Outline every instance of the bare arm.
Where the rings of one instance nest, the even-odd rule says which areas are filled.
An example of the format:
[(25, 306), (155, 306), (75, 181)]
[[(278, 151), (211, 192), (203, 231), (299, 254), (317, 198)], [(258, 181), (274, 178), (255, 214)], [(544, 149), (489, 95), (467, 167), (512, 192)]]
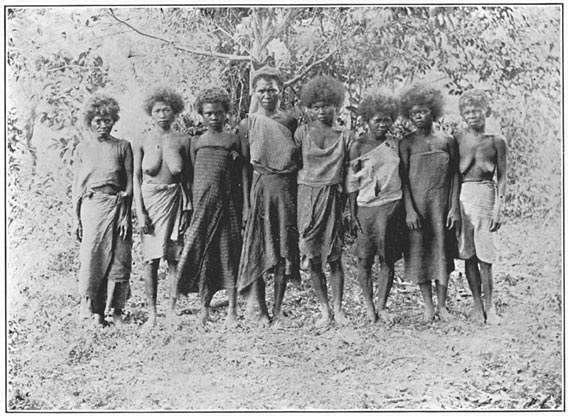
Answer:
[(450, 205), (450, 209), (448, 213), (447, 221), (446, 225), (448, 229), (458, 227), (461, 220), (459, 197), (461, 185), (460, 182), (459, 161), (459, 152), (456, 140), (452, 137), (448, 135), (448, 143), (450, 178), (451, 184)]
[(403, 195), (406, 213), (406, 224), (410, 230), (419, 230), (421, 227), (420, 219), (415, 209), (409, 183), (408, 173), (409, 175), (410, 149), (410, 138), (404, 138), (399, 145), (400, 167), (399, 173), (401, 178)]
[(131, 227), (131, 210), (133, 191), (133, 157), (131, 145), (128, 143), (125, 150), (124, 164), (124, 168), (126, 175), (126, 183), (124, 191), (127, 195), (123, 199), (120, 207), (121, 211), (119, 226), (119, 234), (121, 238), (126, 239)]
[(490, 231), (495, 231), (499, 229), (501, 225), (501, 217), (502, 207), (505, 199), (506, 191), (507, 161), (507, 148), (505, 140), (502, 136), (497, 136), (495, 139), (495, 147), (497, 151), (497, 163), (496, 167), (497, 185), (497, 192), (496, 199)]
[(243, 204), (243, 222), (247, 222), (248, 213), (250, 209), (250, 184), (249, 180), (250, 176), (250, 150), (248, 136), (248, 119), (244, 119), (239, 123), (238, 133), (239, 145), (242, 156), (243, 156), (241, 172), (242, 178)]
[(80, 214), (81, 191), (79, 182), (79, 174), (82, 161), (81, 158), (81, 145), (79, 145), (76, 150), (73, 166), (74, 170), (74, 177), (72, 185), (72, 191), (74, 227), (74, 231), (77, 239), (80, 241), (82, 240), (82, 226)]
[(142, 166), (142, 161), (144, 156), (143, 149), (143, 137), (134, 142), (133, 149), (133, 198), (138, 222), (138, 226), (142, 232), (146, 233), (150, 232), (150, 220), (147, 214), (143, 202), (141, 188), (143, 179)]

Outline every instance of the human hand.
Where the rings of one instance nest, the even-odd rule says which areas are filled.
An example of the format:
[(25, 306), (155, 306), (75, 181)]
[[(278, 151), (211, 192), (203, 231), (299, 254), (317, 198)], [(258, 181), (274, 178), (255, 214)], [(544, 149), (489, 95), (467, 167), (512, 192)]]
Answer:
[(244, 204), (243, 208), (242, 221), (242, 226), (244, 229), (248, 221), (248, 217), (250, 213), (250, 208), (248, 204)]
[(126, 216), (120, 220), (118, 226), (118, 232), (120, 237), (124, 240), (126, 240), (126, 239), (129, 234), (131, 227), (131, 223), (127, 217)]
[(152, 232), (152, 224), (146, 212), (143, 213), (137, 217), (138, 221), (138, 228), (141, 233), (146, 234), (151, 234)]
[(412, 209), (407, 212), (406, 217), (406, 223), (407, 227), (411, 230), (420, 230), (421, 228), (421, 222), (419, 217), (415, 210)]
[(183, 211), (181, 215), (179, 228), (179, 232), (182, 234), (186, 231), (189, 226), (191, 215), (191, 211)]
[(494, 212), (492, 216), (490, 224), (489, 231), (493, 232), (499, 230), (502, 224), (502, 221), (500, 212)]
[(461, 217), (459, 211), (455, 208), (452, 207), (448, 213), (447, 218), (446, 227), (450, 230), (456, 228), (458, 228), (461, 220)]
[(352, 213), (350, 216), (350, 220), (351, 230), (356, 230), (358, 234), (359, 233), (363, 233), (362, 227), (358, 218), (357, 215)]

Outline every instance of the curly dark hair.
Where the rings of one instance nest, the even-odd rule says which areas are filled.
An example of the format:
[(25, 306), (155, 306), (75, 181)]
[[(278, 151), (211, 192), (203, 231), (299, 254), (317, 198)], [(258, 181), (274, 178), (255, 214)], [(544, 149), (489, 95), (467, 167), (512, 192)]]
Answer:
[(312, 104), (319, 102), (330, 104), (336, 107), (340, 107), (343, 103), (345, 95), (345, 88), (341, 82), (330, 76), (322, 75), (314, 78), (309, 81), (302, 87), (301, 94), (301, 103), (307, 107), (311, 107)]
[(279, 69), (269, 66), (265, 66), (253, 72), (252, 77), (252, 86), (254, 90), (256, 88), (256, 84), (259, 79), (271, 80), (275, 80), (278, 84), (279, 87), (282, 91), (284, 83), (283, 80), (283, 75)]
[(231, 98), (228, 92), (224, 88), (218, 87), (210, 87), (200, 92), (195, 102), (195, 107), (199, 114), (203, 115), (203, 105), (207, 103), (220, 103), (226, 113), (230, 111), (231, 105)]
[(147, 94), (143, 104), (143, 108), (148, 115), (152, 115), (152, 110), (154, 106), (157, 102), (162, 102), (170, 106), (172, 110), (176, 115), (182, 112), (185, 106), (182, 96), (169, 87), (158, 87)]
[(384, 113), (390, 116), (393, 122), (396, 120), (399, 112), (399, 101), (394, 95), (385, 90), (374, 90), (366, 93), (364, 96), (358, 107), (358, 114), (362, 117), (363, 121), (367, 122), (377, 114), (380, 113)]
[(436, 120), (443, 115), (443, 109), (444, 99), (440, 90), (423, 84), (413, 84), (401, 93), (400, 98), (401, 113), (404, 117), (409, 118), (409, 113), (412, 107), (416, 105), (423, 105), (428, 107), (431, 111), (433, 120)]
[(96, 116), (110, 116), (113, 120), (115, 122), (119, 120), (119, 114), (120, 108), (117, 101), (113, 98), (109, 96), (100, 94), (95, 94), (86, 103), (84, 111), (84, 121), (87, 126), (90, 126), (92, 119)]
[(462, 112), (464, 107), (468, 105), (472, 105), (476, 107), (480, 107), (486, 110), (489, 106), (489, 101), (487, 95), (484, 91), (477, 89), (472, 89), (465, 92), (460, 96), (459, 101), (459, 107), (460, 113)]

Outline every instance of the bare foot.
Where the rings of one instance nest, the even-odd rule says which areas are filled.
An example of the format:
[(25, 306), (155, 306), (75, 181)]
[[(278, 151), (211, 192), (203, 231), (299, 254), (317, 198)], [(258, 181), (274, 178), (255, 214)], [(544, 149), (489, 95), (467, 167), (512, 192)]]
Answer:
[(259, 327), (263, 328), (267, 328), (270, 324), (270, 318), (268, 314), (264, 313), (263, 313), (258, 316), (257, 321)]
[(369, 324), (373, 324), (377, 322), (379, 318), (378, 317), (375, 311), (374, 310), (372, 311), (367, 311), (366, 317), (367, 321)]
[(500, 325), (502, 321), (502, 318), (501, 318), (497, 315), (494, 307), (492, 307), (486, 311), (486, 323), (489, 325)]
[(175, 311), (170, 309), (167, 313), (165, 322), (169, 327), (176, 328), (180, 325), (180, 317)]
[(315, 326), (318, 328), (322, 328), (326, 327), (330, 325), (332, 321), (332, 318), (330, 314), (328, 313), (326, 314), (322, 313), (322, 315), (320, 319), (315, 322)]
[(95, 326), (104, 326), (105, 322), (104, 315), (99, 313), (95, 313), (91, 316), (93, 316), (93, 319)]
[(236, 309), (234, 308), (229, 308), (227, 316), (225, 320), (225, 326), (228, 327), (236, 327), (238, 323)]
[(425, 323), (429, 323), (433, 321), (435, 314), (435, 310), (433, 306), (430, 306), (426, 305), (424, 311), (423, 316), (423, 320)]
[(448, 322), (452, 320), (453, 320), (453, 316), (450, 313), (446, 307), (443, 307), (438, 309), (438, 315), (440, 319), (440, 321), (444, 322)]
[(155, 327), (157, 316), (155, 313), (150, 313), (148, 317), (148, 320), (143, 324), (142, 329), (144, 331), (149, 331)]
[(92, 316), (92, 311), (90, 305), (89, 298), (84, 296), (81, 300), (80, 307), (80, 318), (85, 319), (91, 318)]
[(479, 305), (474, 305), (470, 313), (470, 318), (473, 322), (478, 323), (484, 323), (485, 321), (485, 315), (483, 309), (483, 307)]
[(378, 320), (386, 323), (393, 323), (394, 321), (394, 315), (388, 312), (384, 309), (378, 312)]
[(278, 326), (281, 327), (288, 327), (292, 325), (292, 320), (291, 320), (284, 315), (282, 312), (273, 315), (273, 323)]
[(206, 327), (207, 321), (209, 321), (209, 316), (210, 308), (208, 307), (202, 307), (200, 311), (199, 317), (201, 325)]
[(335, 321), (339, 324), (343, 326), (349, 325), (351, 322), (349, 318), (347, 317), (343, 311), (344, 310), (339, 310), (335, 312), (334, 317)]
[(125, 323), (122, 317), (122, 313), (121, 311), (117, 311), (115, 310), (112, 315), (112, 321), (114, 325), (118, 328), (124, 327), (125, 325)]

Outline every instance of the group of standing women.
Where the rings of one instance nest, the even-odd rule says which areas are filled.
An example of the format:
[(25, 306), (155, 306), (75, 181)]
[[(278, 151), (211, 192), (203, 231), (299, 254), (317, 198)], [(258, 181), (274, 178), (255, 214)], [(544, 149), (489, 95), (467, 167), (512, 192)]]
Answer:
[[(102, 324), (109, 313), (116, 324), (122, 323), (122, 312), (130, 291), (132, 233), (131, 228), (131, 203), (133, 199), (142, 240), (145, 290), (148, 301), (150, 327), (156, 323), (157, 275), (160, 259), (168, 261), (169, 317), (175, 317), (177, 296), (198, 291), (201, 302), (200, 322), (207, 323), (211, 299), (216, 292), (226, 288), (229, 300), (227, 324), (237, 323), (237, 291), (247, 299), (249, 316), (255, 315), (261, 325), (287, 321), (282, 308), (287, 282), (300, 283), (300, 266), (308, 270), (323, 312), (316, 325), (350, 322), (342, 308), (344, 277), (342, 261), (344, 207), (348, 196), (353, 225), (359, 230), (356, 248), (359, 279), (369, 322), (393, 320), (385, 307), (394, 277), (394, 265), (406, 247), (406, 275), (420, 285), (425, 301), (424, 319), (450, 319), (445, 304), (447, 277), (453, 266), (451, 241), (447, 232), (459, 226), (458, 150), (452, 138), (432, 131), (432, 120), (440, 113), (438, 91), (422, 86), (413, 86), (399, 98), (377, 90), (366, 95), (357, 109), (368, 128), (364, 135), (355, 139), (350, 131), (337, 125), (337, 112), (342, 106), (346, 90), (340, 82), (328, 76), (318, 76), (304, 85), (300, 99), (312, 114), (312, 121), (298, 127), (297, 120), (279, 108), (284, 79), (277, 69), (265, 67), (252, 74), (253, 102), (249, 116), (240, 122), (237, 136), (223, 130), (231, 99), (223, 88), (207, 88), (200, 93), (195, 105), (208, 130), (203, 135), (192, 137), (172, 131), (172, 123), (185, 106), (180, 96), (169, 89), (158, 89), (149, 95), (143, 106), (155, 124), (151, 132), (131, 145), (110, 135), (118, 116), (118, 105), (112, 97), (94, 96), (88, 103), (85, 118), (89, 135), (77, 148), (74, 200), (78, 237), (81, 241), (79, 276), (82, 314)], [(400, 111), (416, 125), (416, 131), (401, 142), (390, 131)], [(271, 318), (266, 304), (265, 281), (271, 274), (274, 282), (274, 301)], [(379, 261), (378, 302), (375, 309), (371, 268), (377, 256)], [(330, 267), (332, 303), (328, 298), (325, 270), (326, 262)], [(438, 307), (433, 308), (431, 280), (437, 281)]]

